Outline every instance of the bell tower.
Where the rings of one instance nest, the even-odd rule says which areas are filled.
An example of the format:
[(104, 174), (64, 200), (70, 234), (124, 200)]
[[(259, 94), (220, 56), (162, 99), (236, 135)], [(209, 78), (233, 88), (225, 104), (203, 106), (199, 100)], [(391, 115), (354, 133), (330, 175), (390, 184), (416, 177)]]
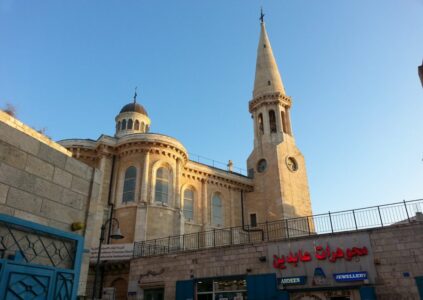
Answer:
[(254, 181), (254, 191), (248, 194), (246, 198), (246, 210), (249, 215), (248, 219), (256, 218), (257, 222), (262, 222), (309, 215), (312, 215), (307, 176), (304, 157), (296, 145), (290, 121), (291, 98), (286, 93), (272, 49), (266, 29), (262, 13), (261, 22), (261, 31), (258, 45), (253, 97), (249, 104), (249, 111), (253, 119), (254, 133), (254, 148), (247, 161), (248, 170)]

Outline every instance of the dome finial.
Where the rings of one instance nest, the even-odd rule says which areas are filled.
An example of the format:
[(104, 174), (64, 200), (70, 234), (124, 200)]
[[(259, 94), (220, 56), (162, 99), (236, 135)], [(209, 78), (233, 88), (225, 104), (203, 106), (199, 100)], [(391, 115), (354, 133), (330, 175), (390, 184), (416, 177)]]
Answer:
[(134, 104), (136, 103), (137, 91), (137, 85), (135, 88), (133, 100)]
[(261, 23), (264, 23), (264, 18), (265, 14), (263, 13), (263, 9), (261, 6), (260, 13), (260, 18), (259, 18)]

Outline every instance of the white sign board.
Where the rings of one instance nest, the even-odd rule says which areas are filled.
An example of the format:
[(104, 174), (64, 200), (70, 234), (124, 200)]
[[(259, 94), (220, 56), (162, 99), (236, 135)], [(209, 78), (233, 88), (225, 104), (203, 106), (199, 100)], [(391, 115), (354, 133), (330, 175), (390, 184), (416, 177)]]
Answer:
[[(134, 245), (133, 243), (128, 243), (126, 244), (110, 244), (102, 245), (101, 250), (100, 260), (103, 261), (107, 260), (108, 261), (124, 260), (128, 260), (132, 258)], [(91, 249), (90, 256), (90, 262), (96, 262), (98, 254), (98, 247)]]

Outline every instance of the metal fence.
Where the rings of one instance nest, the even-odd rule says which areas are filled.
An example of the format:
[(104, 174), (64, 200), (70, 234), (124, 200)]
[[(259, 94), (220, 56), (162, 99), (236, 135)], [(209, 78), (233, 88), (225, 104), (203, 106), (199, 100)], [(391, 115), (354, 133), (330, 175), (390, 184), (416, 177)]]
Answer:
[(254, 227), (249, 225), (206, 231), (144, 241), (135, 243), (134, 248), (134, 257), (143, 257), (185, 251), (218, 247), (232, 245), (238, 245), (256, 242), (280, 240), (298, 237), (349, 231), (388, 226), (396, 224), (403, 224), (420, 220), (423, 221), (423, 199), (414, 200), (364, 208), (337, 212), (331, 212), (311, 216), (292, 218), (258, 224)]

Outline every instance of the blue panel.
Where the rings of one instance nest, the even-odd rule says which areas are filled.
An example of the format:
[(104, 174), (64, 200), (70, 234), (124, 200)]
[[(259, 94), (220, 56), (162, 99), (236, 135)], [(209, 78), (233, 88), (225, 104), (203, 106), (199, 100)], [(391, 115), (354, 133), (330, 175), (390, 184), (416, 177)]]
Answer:
[(8, 300), (33, 299), (36, 300), (49, 299), (53, 299), (52, 294), (52, 283), (54, 279), (54, 271), (50, 270), (26, 266), (20, 266), (12, 264), (7, 264), (2, 279), (2, 283), (0, 287), (0, 298)]
[(374, 287), (363, 286), (362, 288), (361, 286), (359, 290), (360, 294), (361, 300), (376, 300), (376, 297)]
[(415, 278), (417, 287), (419, 294), (421, 300), (423, 300), (423, 276), (420, 276)]
[(279, 290), (277, 291), (277, 295), (276, 299), (279, 300), (288, 300), (290, 299), (289, 294), (287, 291), (281, 291)]
[(58, 272), (56, 276), (55, 291), (55, 295), (54, 299), (61, 300), (70, 300), (72, 299), (72, 295), (74, 282), (74, 276), (72, 273), (68, 273)]
[(178, 300), (193, 300), (194, 298), (194, 284), (193, 280), (187, 280), (183, 281), (177, 281), (176, 284), (176, 295), (175, 299)]
[(269, 274), (251, 275), (247, 276), (247, 280), (248, 300), (264, 300), (277, 299), (277, 287), (276, 274), (272, 273), (273, 274)]
[(11, 216), (0, 214), (0, 223), (12, 224), (25, 231), (25, 228), (37, 232), (51, 236), (75, 241), (76, 243), (74, 262), (72, 267), (68, 269), (61, 269), (53, 266), (30, 264), (31, 260), (25, 259), (19, 251), (9, 258), (0, 259), (0, 299), (14, 300), (19, 299), (76, 299), (79, 280), (79, 275), (82, 261), (84, 238), (79, 235), (62, 231), (57, 229), (24, 220)]

